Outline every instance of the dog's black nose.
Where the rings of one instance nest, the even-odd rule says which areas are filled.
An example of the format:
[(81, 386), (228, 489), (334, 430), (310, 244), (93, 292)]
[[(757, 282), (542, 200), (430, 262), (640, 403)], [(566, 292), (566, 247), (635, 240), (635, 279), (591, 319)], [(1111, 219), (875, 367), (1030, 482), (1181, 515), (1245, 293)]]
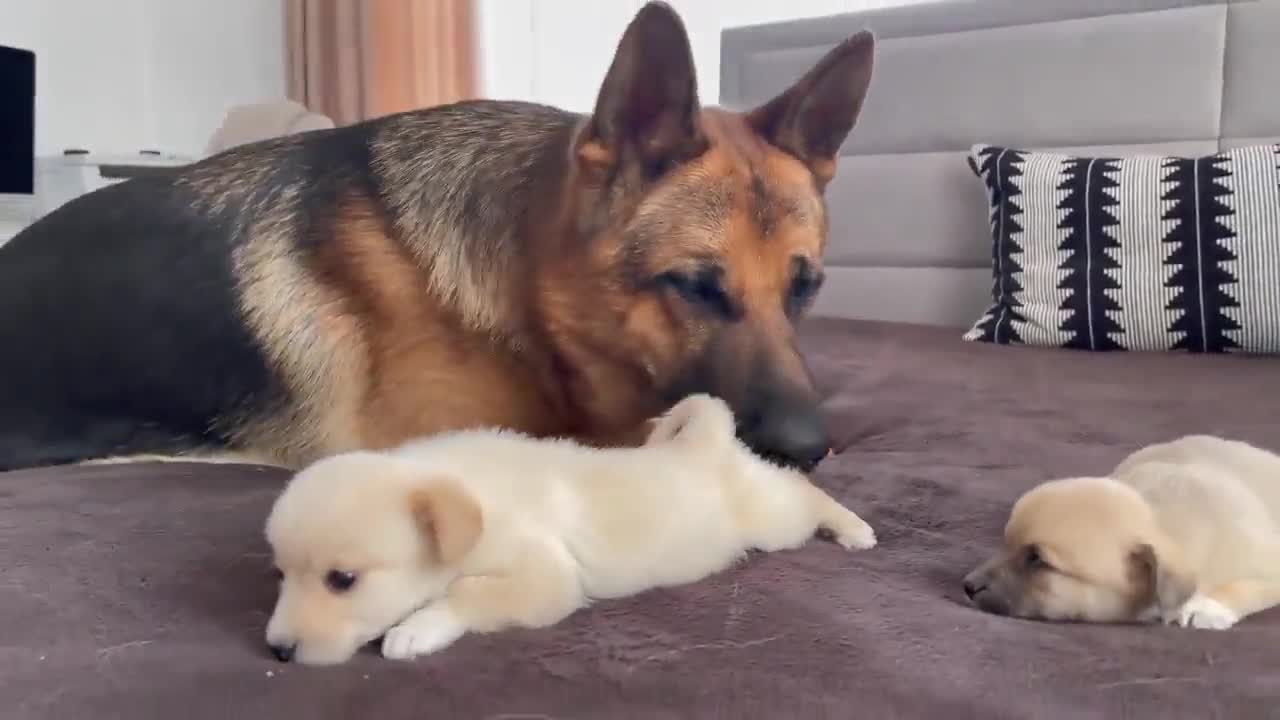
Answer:
[(983, 590), (987, 586), (977, 583), (974, 579), (966, 578), (963, 583), (963, 588), (966, 595), (972, 601), (976, 595)]
[(289, 662), (293, 659), (296, 649), (296, 644), (270, 644), (270, 649), (275, 658), (282, 662)]
[(822, 416), (815, 410), (764, 415), (760, 420), (744, 430), (744, 440), (759, 454), (776, 459), (805, 471), (814, 469), (828, 454), (831, 444)]

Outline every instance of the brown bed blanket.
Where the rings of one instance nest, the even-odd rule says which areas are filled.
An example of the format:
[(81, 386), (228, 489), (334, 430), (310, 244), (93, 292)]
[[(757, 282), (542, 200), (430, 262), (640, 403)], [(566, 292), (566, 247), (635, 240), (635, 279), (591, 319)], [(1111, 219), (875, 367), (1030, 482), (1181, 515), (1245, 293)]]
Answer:
[(1280, 718), (1280, 612), (1265, 612), (1224, 633), (1167, 628), (1052, 625), (986, 616), (966, 606), (960, 588), (961, 575), (994, 546), (1011, 500), (1032, 484), (1059, 474), (1104, 473), (1125, 454), (1144, 444), (1192, 432), (1215, 432), (1280, 450), (1280, 359), (1087, 353), (966, 344), (955, 331), (827, 321), (806, 327), (804, 344), (825, 392), (841, 452), (822, 466), (816, 479), (878, 528), (881, 545), (872, 551), (851, 554), (820, 540), (796, 551), (752, 556), (740, 566), (696, 584), (596, 605), (551, 629), (467, 637), (443, 653), (408, 664), (383, 660), (370, 650), (343, 667), (319, 669), (279, 664), (264, 650), (262, 636), (275, 593), (261, 524), (284, 474), (260, 467), (159, 464), (24, 471), (0, 476), (0, 716), (7, 718), (308, 718), (960, 718)]

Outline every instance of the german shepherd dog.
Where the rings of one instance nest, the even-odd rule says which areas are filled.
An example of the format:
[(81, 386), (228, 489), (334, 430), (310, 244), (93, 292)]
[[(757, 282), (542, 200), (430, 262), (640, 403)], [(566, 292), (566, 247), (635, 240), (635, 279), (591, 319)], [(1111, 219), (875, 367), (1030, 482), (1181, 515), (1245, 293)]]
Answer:
[(809, 470), (828, 453), (829, 441), (810, 374), (794, 342), (794, 327), (822, 285), (827, 222), (823, 191), (835, 172), (837, 152), (858, 116), (872, 73), (873, 37), (864, 31), (842, 42), (779, 96), (745, 113), (700, 107), (686, 28), (669, 5), (645, 4), (625, 30), (589, 116), (525, 102), (466, 101), (233, 148), (162, 177), (137, 178), (81, 196), (35, 222), (0, 250), (0, 469), (141, 456), (200, 457), (225, 454), (293, 468), (344, 450), (385, 448), (428, 433), (497, 425), (539, 436), (571, 437), (600, 446), (640, 442), (648, 420), (694, 391), (715, 394), (731, 404), (743, 440), (758, 453)]

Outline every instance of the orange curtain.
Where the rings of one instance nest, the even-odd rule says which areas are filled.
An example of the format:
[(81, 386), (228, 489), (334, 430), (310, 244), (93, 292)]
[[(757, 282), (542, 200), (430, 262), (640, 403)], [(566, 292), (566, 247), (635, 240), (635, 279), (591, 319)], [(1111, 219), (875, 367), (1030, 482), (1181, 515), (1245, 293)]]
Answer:
[(476, 71), (472, 0), (286, 0), (290, 97), (342, 125), (390, 113), (448, 103), (475, 96)]

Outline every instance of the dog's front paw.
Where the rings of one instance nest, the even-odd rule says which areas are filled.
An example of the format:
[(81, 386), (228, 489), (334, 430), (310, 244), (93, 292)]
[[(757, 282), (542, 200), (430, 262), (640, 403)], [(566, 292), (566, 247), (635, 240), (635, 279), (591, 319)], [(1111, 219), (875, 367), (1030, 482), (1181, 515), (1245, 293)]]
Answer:
[(850, 513), (838, 525), (832, 529), (836, 542), (846, 549), (869, 549), (875, 547), (877, 540), (874, 529), (854, 513)]
[(1185, 603), (1181, 607), (1178, 613), (1177, 622), (1181, 627), (1188, 628), (1214, 630), (1225, 630), (1230, 628), (1238, 622), (1240, 618), (1233, 610), (1211, 597), (1204, 595), (1195, 595)]
[(388, 659), (405, 660), (439, 651), (451, 644), (464, 634), (465, 628), (445, 602), (441, 601), (415, 612), (399, 624), (391, 628), (384, 636), (381, 648), (383, 656)]

